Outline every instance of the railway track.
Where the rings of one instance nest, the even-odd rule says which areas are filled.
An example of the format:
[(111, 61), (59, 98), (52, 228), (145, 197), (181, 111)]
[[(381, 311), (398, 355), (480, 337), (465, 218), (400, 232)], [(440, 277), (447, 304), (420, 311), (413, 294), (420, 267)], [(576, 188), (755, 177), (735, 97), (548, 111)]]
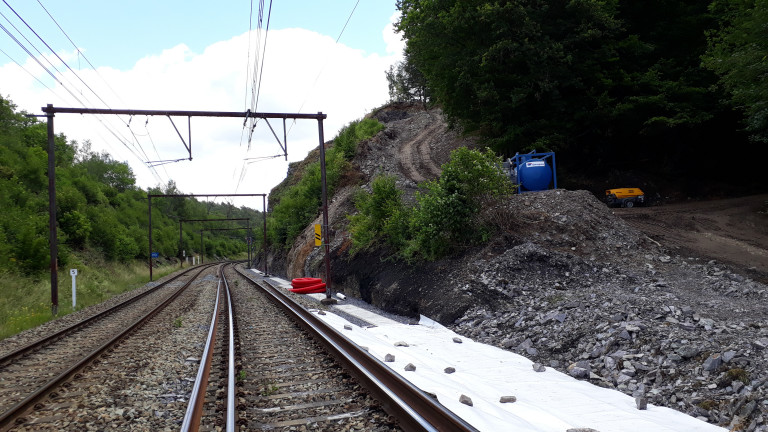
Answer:
[[(474, 429), (334, 330), (329, 328), (314, 313), (302, 308), (257, 275), (219, 266), (215, 274), (210, 268), (182, 276), (165, 286), (175, 292), (174, 296), (165, 291), (163, 304), (128, 325), (136, 317), (125, 312), (115, 312), (23, 354), (4, 357), (0, 390), (14, 402), (4, 404), (0, 430), (29, 431), (52, 430), (244, 430), (464, 431)], [(127, 309), (145, 309), (140, 302), (161, 303), (152, 293), (134, 302)], [(11, 384), (31, 370), (37, 371), (30, 380)], [(82, 340), (87, 340), (89, 348), (82, 350), (73, 348)], [(114, 322), (108, 328), (97, 330), (97, 322)], [(46, 365), (55, 365), (56, 372), (46, 373)], [(45, 380), (46, 387), (26, 384)]]
[(4, 430), (26, 423), (30, 414), (41, 423), (52, 423), (57, 415), (38, 415), (51, 407), (58, 409), (69, 407), (71, 402), (59, 400), (63, 389), (69, 387), (82, 378), (84, 371), (99, 363), (104, 355), (114, 350), (117, 344), (182, 294), (200, 274), (206, 271), (211, 266), (204, 266), (188, 270), (157, 286), (100, 313), (44, 338), (0, 356), (0, 427)]
[[(286, 429), (303, 425), (312, 430), (347, 430), (466, 431), (474, 429), (364, 350), (330, 327), (315, 315), (269, 284), (268, 280), (237, 270), (239, 278), (233, 296), (239, 308), (251, 312), (250, 316), (238, 312), (241, 358), (239, 373), (244, 379), (241, 394), (251, 398), (241, 398), (237, 421), (247, 429)], [(275, 308), (280, 312), (265, 314), (251, 304), (265, 308)], [(241, 290), (248, 285), (260, 288)], [(270, 303), (262, 303), (262, 298), (268, 299)]]
[(388, 368), (273, 287), (265, 280), (230, 267), (223, 270), (206, 347), (181, 431), (210, 430), (310, 430), (333, 431), (344, 430), (367, 431), (466, 431), (474, 429)]

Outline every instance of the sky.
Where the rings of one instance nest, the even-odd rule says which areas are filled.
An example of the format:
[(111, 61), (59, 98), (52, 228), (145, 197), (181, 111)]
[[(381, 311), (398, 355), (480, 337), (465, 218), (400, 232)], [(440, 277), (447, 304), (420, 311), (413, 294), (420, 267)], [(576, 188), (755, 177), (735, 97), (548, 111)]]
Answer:
[[(183, 110), (243, 112), (249, 109), (265, 113), (326, 113), (327, 119), (323, 122), (324, 140), (331, 140), (341, 128), (387, 102), (388, 92), (385, 71), (402, 57), (403, 42), (391, 25), (398, 18), (394, 0), (335, 0), (331, 3), (306, 0), (261, 1), (137, 0), (129, 2), (82, 0), (0, 0), (0, 94), (27, 112), (40, 115), (42, 106), (147, 110)], [(283, 140), (282, 121), (256, 122), (252, 135), (242, 119), (193, 117), (190, 123), (183, 117), (139, 116), (57, 114), (54, 121), (55, 130), (81, 145), (89, 140), (92, 151), (109, 153), (113, 159), (129, 163), (141, 188), (165, 185), (172, 179), (181, 192), (191, 194), (264, 194), (285, 178), (289, 162), (301, 160), (319, 143), (317, 120), (287, 121), (287, 162), (281, 147), (269, 127)], [(261, 209), (261, 198), (217, 199)], [(178, 134), (189, 142), (191, 126), (192, 162)], [(147, 161), (185, 160), (157, 165), (151, 170)]]

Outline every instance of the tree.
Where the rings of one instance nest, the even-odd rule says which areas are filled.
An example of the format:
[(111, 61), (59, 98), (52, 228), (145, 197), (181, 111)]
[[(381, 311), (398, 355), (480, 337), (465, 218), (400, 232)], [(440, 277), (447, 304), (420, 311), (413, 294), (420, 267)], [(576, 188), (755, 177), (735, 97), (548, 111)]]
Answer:
[(397, 26), (407, 39), (407, 51), (416, 67), (424, 74), (435, 96), (449, 118), (460, 121), (469, 130), (478, 130), (500, 150), (546, 144), (551, 148), (567, 145), (567, 137), (586, 133), (606, 112), (607, 85), (611, 82), (611, 71), (601, 67), (602, 59), (616, 58), (616, 36), (621, 28), (615, 17), (616, 1), (600, 1), (546, 2), (538, 0), (522, 0), (495, 2), (484, 0), (428, 1), (402, 0), (397, 4), (403, 15)]
[(397, 102), (419, 102), (425, 106), (430, 102), (431, 98), (429, 89), (427, 85), (426, 79), (410, 58), (409, 50), (404, 50), (404, 59), (395, 65), (391, 65), (389, 69), (385, 74), (388, 82), (390, 101)]
[(710, 32), (709, 49), (703, 59), (703, 64), (720, 75), (720, 82), (729, 94), (730, 103), (744, 113), (744, 122), (753, 139), (760, 142), (768, 142), (768, 82), (765, 78), (768, 74), (768, 7), (768, 0), (743, 0), (735, 2), (715, 1), (710, 7), (713, 12), (724, 17), (724, 26), (717, 32)]
[(570, 172), (582, 177), (606, 176), (610, 170), (633, 170), (678, 175), (696, 170), (703, 176), (714, 168), (712, 159), (705, 156), (726, 142), (741, 143), (730, 110), (721, 104), (722, 93), (715, 89), (716, 75), (700, 66), (700, 56), (706, 51), (706, 32), (717, 25), (705, 2), (602, 0), (549, 1), (539, 0), (398, 0), (398, 7), (402, 14), (396, 28), (405, 36), (410, 61), (424, 75), (434, 98), (452, 122), (460, 123), (467, 131), (475, 132), (500, 153), (511, 154), (532, 149), (558, 151), (562, 174)]

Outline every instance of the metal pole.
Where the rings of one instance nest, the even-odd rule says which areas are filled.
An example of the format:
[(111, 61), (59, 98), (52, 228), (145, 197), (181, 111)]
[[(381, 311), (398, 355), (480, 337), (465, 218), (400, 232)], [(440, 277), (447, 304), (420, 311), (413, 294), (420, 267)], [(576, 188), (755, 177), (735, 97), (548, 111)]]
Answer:
[(264, 261), (264, 271), (265, 277), (268, 273), (267, 262), (267, 220), (266, 195), (262, 195), (263, 201), (263, 239)]
[[(55, 140), (53, 119), (55, 115), (50, 111), (47, 116), (48, 152), (49, 207), (49, 241), (50, 251), (51, 311), (53, 316), (56, 316), (58, 312), (58, 277), (57, 273), (58, 269), (57, 256), (58, 255), (57, 244), (56, 210), (55, 183)], [(48, 108), (53, 108), (52, 104), (48, 104)]]
[(152, 245), (152, 229), (151, 194), (148, 194), (148, 221), (149, 225), (148, 232), (148, 241), (149, 249), (148, 253), (149, 265), (149, 270), (150, 282), (154, 281), (153, 280), (153, 276)]
[(203, 234), (203, 230), (200, 231), (201, 245), (201, 254), (200, 258), (201, 258), (200, 262), (202, 265), (204, 255), (204, 251)]
[(251, 257), (251, 244), (252, 238), (250, 226), (250, 220), (248, 220), (247, 223), (247, 238), (246, 245), (247, 243), (248, 266), (249, 270), (252, 266)]
[(322, 118), (318, 118), (318, 123), (320, 154), (321, 182), (321, 191), (323, 222), (323, 233), (325, 249), (324, 259), (325, 263), (326, 285), (326, 297), (323, 303), (335, 303), (331, 297), (331, 276), (329, 250), (329, 238), (328, 229), (329, 225), (328, 216), (327, 193), (326, 174), (326, 166), (324, 144), (324, 140), (323, 123)]
[(183, 264), (182, 247), (183, 249), (182, 242), (182, 221), (180, 221), (179, 224), (179, 252), (180, 264), (180, 268), (183, 268)]

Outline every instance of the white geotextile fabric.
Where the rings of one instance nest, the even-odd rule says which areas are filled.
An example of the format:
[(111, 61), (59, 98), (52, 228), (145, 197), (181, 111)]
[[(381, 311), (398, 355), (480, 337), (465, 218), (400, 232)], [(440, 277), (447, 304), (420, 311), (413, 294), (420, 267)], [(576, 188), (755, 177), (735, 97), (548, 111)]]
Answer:
[[(674, 410), (649, 404), (647, 410), (637, 410), (634, 398), (617, 391), (603, 388), (576, 379), (550, 368), (540, 373), (533, 370), (531, 361), (522, 356), (464, 338), (422, 315), (419, 325), (406, 325), (381, 317), (374, 323), (377, 327), (361, 328), (334, 314), (317, 315), (359, 345), (367, 347), (370, 353), (383, 361), (386, 354), (393, 354), (396, 361), (386, 364), (421, 389), (436, 394), (442, 404), (480, 430), (492, 432), (505, 431), (564, 432), (570, 428), (591, 428), (601, 432), (725, 432), (726, 429), (715, 426)], [(362, 319), (369, 318), (370, 312), (346, 304), (343, 311), (354, 315), (357, 308)], [(499, 403), (501, 396), (515, 396), (518, 400), (513, 403)], [(473, 407), (460, 403), (459, 399), (462, 394), (471, 398)], [(415, 365), (417, 370), (410, 372), (403, 370), (408, 363)], [(454, 367), (457, 371), (449, 375), (443, 371), (447, 367)], [(395, 347), (395, 342), (407, 342), (408, 347)], [(454, 337), (462, 338), (463, 343), (452, 342)], [(345, 330), (344, 325), (351, 326), (353, 330)]]

